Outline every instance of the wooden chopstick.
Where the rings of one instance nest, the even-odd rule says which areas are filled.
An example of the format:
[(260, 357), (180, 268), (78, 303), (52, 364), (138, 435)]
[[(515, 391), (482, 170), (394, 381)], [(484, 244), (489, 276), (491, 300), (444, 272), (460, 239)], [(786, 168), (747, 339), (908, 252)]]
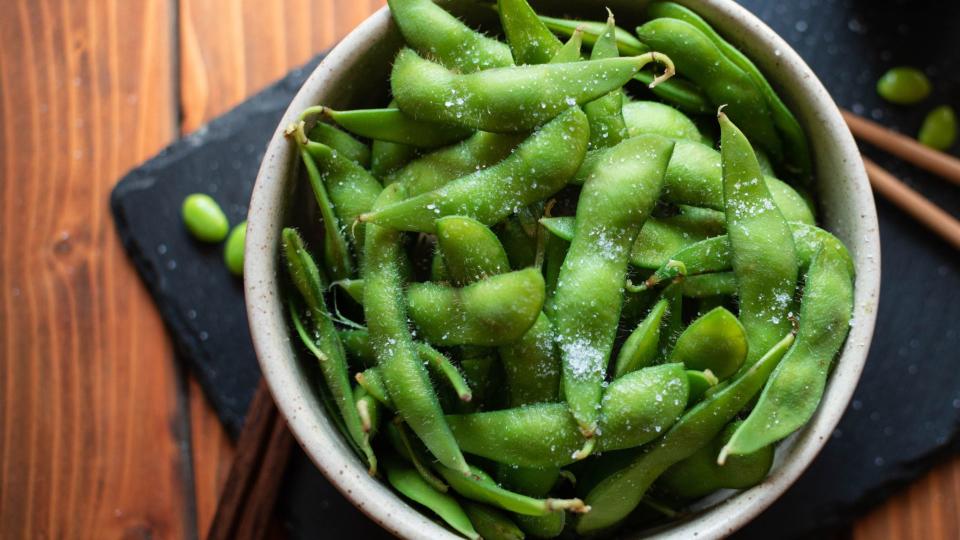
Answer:
[(264, 380), (262, 378), (248, 411), (237, 445), (237, 450), (206, 540), (231, 540), (235, 539), (258, 540), (263, 538), (270, 521), (283, 474), (293, 445), (293, 438), (276, 407)]
[(863, 157), (863, 162), (872, 186), (879, 193), (923, 224), (935, 232), (957, 249), (960, 249), (960, 222), (949, 214), (897, 179), (890, 173), (868, 158)]
[(960, 160), (949, 155), (923, 145), (912, 138), (892, 131), (870, 120), (861, 117), (849, 111), (840, 109), (843, 117), (854, 136), (870, 143), (919, 167), (944, 178), (953, 183), (960, 185)]

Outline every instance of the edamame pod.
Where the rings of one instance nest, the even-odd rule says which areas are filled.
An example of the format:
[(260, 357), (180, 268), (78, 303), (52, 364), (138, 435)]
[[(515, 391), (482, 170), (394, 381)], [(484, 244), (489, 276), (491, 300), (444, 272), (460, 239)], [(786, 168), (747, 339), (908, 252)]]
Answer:
[(691, 456), (667, 469), (657, 481), (658, 488), (681, 500), (695, 500), (720, 489), (747, 489), (761, 483), (772, 467), (774, 456), (774, 446), (769, 445), (749, 454), (741, 456), (730, 456), (723, 466), (717, 464), (716, 457), (724, 445), (743, 422), (735, 421), (726, 426), (723, 431), (708, 444)]
[(365, 452), (371, 474), (376, 471), (376, 459), (365, 435), (357, 410), (349, 376), (345, 353), (329, 316), (323, 296), (326, 286), (323, 276), (305, 247), (302, 239), (296, 229), (286, 228), (282, 231), (282, 246), (288, 272), (295, 286), (300, 293), (311, 313), (313, 339), (304, 340), (305, 344), (317, 360), (326, 385), (343, 420), (349, 436)]
[(496, 165), (454, 180), (439, 188), (360, 216), (360, 220), (395, 229), (425, 232), (435, 232), (435, 219), (448, 215), (462, 215), (471, 217), (487, 225), (492, 225), (529, 204), (545, 198), (559, 191), (579, 167), (585, 153), (589, 135), (586, 117), (579, 108), (570, 108), (532, 135), (508, 157)]
[(812, 163), (805, 133), (797, 120), (753, 62), (739, 50), (720, 36), (705, 20), (689, 8), (673, 2), (654, 2), (647, 8), (650, 18), (669, 17), (685, 21), (696, 27), (714, 43), (726, 57), (739, 67), (751, 78), (766, 100), (770, 110), (772, 120), (784, 143), (784, 161), (788, 168), (801, 179), (804, 184), (809, 184), (812, 179)]
[(407, 44), (416, 49), (422, 54), (431, 56), (445, 66), (465, 73), (492, 68), (513, 65), (513, 60), (509, 47), (505, 44), (471, 29), (458, 19), (430, 0), (387, 0), (392, 16)]
[(747, 355), (747, 338), (744, 328), (735, 316), (723, 307), (717, 307), (692, 322), (679, 337), (670, 355), (670, 361), (683, 363), (688, 369), (704, 371), (709, 370), (720, 380), (724, 380), (733, 375), (743, 363)]
[(757, 394), (794, 340), (793, 334), (788, 334), (747, 370), (725, 387), (711, 394), (681, 417), (658, 441), (638, 451), (628, 464), (612, 473), (590, 489), (585, 500), (593, 510), (579, 519), (574, 529), (580, 534), (595, 534), (614, 526), (629, 515), (641, 501), (652, 483), (671, 466), (689, 457), (715, 437), (732, 418)]
[(713, 113), (714, 109), (702, 92), (696, 85), (682, 77), (676, 76), (653, 87), (649, 87), (655, 78), (655, 74), (647, 70), (642, 70), (633, 78), (647, 86), (650, 92), (672, 106), (688, 114), (699, 114), (704, 115)]
[(424, 59), (410, 49), (402, 49), (395, 59), (391, 76), (392, 92), (402, 110), (416, 119), (456, 127), (496, 132), (528, 131), (554, 118), (567, 109), (593, 100), (623, 86), (642, 67), (652, 62), (658, 62), (666, 66), (663, 80), (672, 76), (673, 66), (668, 56), (653, 52), (640, 56), (558, 64), (545, 64), (500, 68), (469, 74), (454, 73), (440, 65)]
[(523, 540), (526, 536), (507, 514), (489, 506), (468, 501), (463, 504), (464, 508), (473, 525), (484, 540)]
[[(366, 169), (370, 166), (371, 150), (367, 145), (354, 138), (348, 133), (334, 126), (324, 122), (317, 122), (307, 134), (307, 138), (311, 141), (326, 145)], [(308, 108), (301, 117), (310, 113)]]
[(543, 276), (535, 269), (528, 269), (494, 276), (461, 288), (427, 282), (411, 284), (407, 293), (410, 317), (428, 341), (440, 345), (468, 345), (497, 346), (517, 340), (534, 324), (542, 308), (545, 294)]
[(454, 285), (462, 286), (485, 279), (490, 276), (502, 274), (510, 271), (510, 265), (505, 251), (494, 233), (486, 226), (471, 218), (460, 216), (449, 216), (436, 220), (438, 252), (442, 255), (446, 269)]
[(753, 141), (765, 150), (776, 161), (780, 161), (783, 155), (782, 143), (773, 123), (766, 100), (751, 78), (739, 67), (724, 55), (716, 45), (701, 31), (689, 23), (676, 19), (661, 18), (652, 20), (637, 28), (637, 35), (646, 45), (671, 57), (680, 67), (679, 71), (698, 85), (715, 105), (725, 105), (727, 110)]
[(690, 394), (688, 400), (687, 406), (691, 407), (702, 400), (707, 393), (719, 383), (717, 377), (709, 370), (702, 371), (692, 370), (687, 370), (688, 382), (690, 386)]
[(548, 64), (562, 47), (562, 43), (537, 16), (526, 0), (498, 0), (497, 5), (501, 23), (508, 43), (512, 52), (514, 61), (518, 64)]
[(663, 176), (673, 148), (673, 141), (657, 136), (634, 137), (604, 151), (604, 156), (595, 162), (595, 168), (589, 173), (578, 202), (575, 233), (559, 275), (552, 311), (563, 362), (563, 381), (564, 395), (586, 439), (593, 436), (597, 426), (601, 389), (622, 306), (622, 296), (630, 250), (643, 224), (648, 217), (663, 185)]
[(715, 272), (706, 274), (692, 275), (685, 276), (682, 283), (682, 293), (684, 297), (703, 299), (726, 296), (735, 296), (737, 293), (737, 283), (735, 274), (732, 272)]
[(468, 517), (459, 504), (452, 496), (437, 490), (429, 484), (413, 469), (402, 465), (398, 460), (394, 459), (386, 462), (384, 467), (387, 472), (387, 480), (396, 490), (406, 497), (430, 509), (452, 528), (459, 533), (472, 540), (481, 540), (480, 536), (473, 527)]
[(458, 472), (437, 464), (436, 469), (457, 493), (466, 498), (479, 502), (490, 504), (502, 509), (524, 515), (541, 516), (556, 512), (568, 511), (578, 513), (584, 513), (589, 512), (590, 508), (584, 505), (580, 499), (555, 499), (551, 498), (537, 499), (519, 494), (502, 488), (486, 473), (478, 468), (471, 467), (471, 475), (460, 475)]
[(500, 134), (480, 131), (461, 142), (451, 146), (433, 151), (412, 161), (386, 178), (386, 184), (400, 182), (404, 184), (409, 198), (435, 190), (458, 178), (499, 163), (510, 155), (513, 150), (526, 138), (527, 134)]
[(412, 118), (399, 108), (367, 109), (339, 111), (326, 107), (322, 107), (322, 113), (343, 128), (355, 134), (377, 140), (412, 146), (418, 148), (434, 148), (457, 142), (466, 138), (473, 132), (469, 129), (423, 121)]
[(814, 413), (821, 399), (831, 364), (843, 344), (849, 329), (854, 300), (853, 277), (848, 269), (844, 254), (825, 245), (814, 257), (807, 272), (800, 311), (799, 330), (796, 343), (773, 373), (756, 406), (723, 449), (718, 459), (721, 464), (726, 456), (750, 454), (785, 437), (805, 424)]
[(323, 257), (326, 269), (330, 272), (331, 277), (336, 280), (348, 278), (353, 272), (354, 265), (350, 253), (348, 242), (344, 235), (318, 168), (312, 156), (305, 147), (301, 145), (300, 152), (321, 216), (324, 232)]
[(641, 134), (655, 134), (674, 139), (707, 143), (695, 124), (685, 115), (671, 106), (653, 101), (633, 101), (623, 104), (623, 116), (628, 134), (632, 137)]
[(569, 37), (569, 38), (550, 60), (550, 63), (560, 63), (573, 62), (581, 60), (581, 52), (583, 37), (583, 29), (576, 29)]
[[(594, 46), (600, 36), (607, 31), (607, 25), (603, 22), (568, 19), (564, 19), (538, 15), (539, 19), (552, 31), (557, 34), (568, 37), (579, 29), (583, 34), (583, 42), (590, 47)], [(614, 31), (620, 55), (631, 56), (636, 56), (650, 51), (651, 50), (628, 31), (617, 26)]]
[[(400, 233), (374, 224), (368, 224), (361, 273), (365, 282), (364, 313), (368, 326), (370, 337), (387, 390), (398, 412), (439, 461), (464, 474), (469, 474), (469, 468), (446, 423), (436, 395), (423, 364), (418, 357), (408, 325), (401, 275)], [(402, 188), (396, 183), (384, 189), (375, 204), (375, 208), (393, 202), (403, 196)]]
[(660, 337), (660, 330), (661, 322), (668, 306), (668, 301), (663, 299), (658, 302), (622, 345), (617, 357), (614, 378), (618, 379), (626, 374), (651, 365), (656, 359)]
[[(577, 459), (575, 455), (582, 446), (583, 439), (575, 419), (563, 403), (540, 403), (517, 408), (464, 415), (448, 415), (447, 420), (464, 451), (508, 465), (539, 468), (570, 465)], [(664, 364), (634, 371), (610, 383), (601, 402), (601, 412), (598, 416), (597, 447), (601, 452), (640, 446), (656, 438), (677, 419), (686, 407), (689, 389), (687, 375), (681, 364)]]
[[(605, 148), (613, 146), (622, 141), (627, 135), (627, 128), (622, 111), (623, 99), (623, 92), (619, 88), (586, 104), (582, 107), (588, 118), (590, 127), (590, 148)], [(604, 32), (597, 38), (591, 53), (590, 60), (596, 60), (611, 58), (619, 58), (619, 53), (615, 33), (616, 26), (612, 12), (608, 11), (609, 15)]]
[(792, 232), (764, 183), (758, 163), (748, 139), (721, 111), (718, 115), (721, 129), (721, 150), (725, 207), (732, 265), (738, 284), (739, 317), (747, 334), (749, 350), (745, 366), (752, 362), (790, 331), (791, 326), (787, 316), (796, 290), (798, 266)]
[(371, 367), (355, 375), (355, 379), (360, 386), (364, 388), (368, 395), (380, 402), (383, 406), (395, 411), (395, 407), (390, 399), (381, 375), (377, 367)]

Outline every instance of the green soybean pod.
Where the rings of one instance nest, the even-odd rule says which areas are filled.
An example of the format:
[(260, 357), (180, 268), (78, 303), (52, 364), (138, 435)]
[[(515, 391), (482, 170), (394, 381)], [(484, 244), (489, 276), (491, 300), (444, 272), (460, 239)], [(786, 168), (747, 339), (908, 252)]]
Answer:
[(660, 337), (661, 322), (668, 306), (668, 301), (662, 299), (655, 305), (622, 345), (616, 360), (614, 378), (618, 379), (626, 374), (651, 365), (656, 359)]
[[(364, 298), (364, 311), (374, 351), (389, 394), (399, 413), (439, 461), (464, 474), (469, 474), (469, 469), (464, 458), (443, 418), (438, 398), (431, 384), (424, 365), (419, 359), (407, 322), (407, 311), (403, 296), (401, 261), (401, 233), (368, 223), (361, 272), (365, 283)], [(392, 202), (403, 196), (402, 187), (396, 183), (384, 189), (375, 204), (375, 208)]]
[[(616, 145), (627, 136), (627, 128), (622, 110), (623, 106), (623, 91), (619, 88), (603, 96), (584, 104), (583, 109), (587, 116), (590, 126), (590, 148), (605, 148)], [(615, 35), (615, 19), (610, 11), (605, 30), (596, 40), (591, 53), (590, 60), (596, 60), (619, 57), (618, 47)]]
[(338, 221), (345, 229), (344, 233), (349, 237), (358, 253), (362, 252), (364, 236), (362, 227), (354, 227), (355, 221), (360, 214), (370, 211), (375, 200), (382, 190), (380, 182), (356, 162), (346, 158), (330, 147), (316, 142), (308, 141), (304, 146), (317, 165), (327, 193)]
[[(448, 215), (465, 215), (488, 225), (494, 224), (523, 207), (552, 195), (563, 188), (579, 167), (586, 150), (589, 133), (587, 120), (580, 108), (569, 108), (528, 138), (508, 157), (498, 164), (454, 180), (432, 191), (412, 197), (361, 216), (360, 220), (375, 223), (389, 228), (423, 232), (434, 232), (436, 219)], [(528, 181), (536, 175), (536, 182)]]
[(575, 62), (581, 60), (581, 53), (583, 37), (583, 29), (576, 29), (569, 37), (567, 41), (563, 45), (554, 55), (548, 63), (556, 63)]
[(552, 312), (563, 362), (563, 383), (564, 395), (586, 439), (593, 437), (597, 426), (601, 389), (620, 314), (630, 249), (661, 191), (664, 172), (673, 149), (673, 141), (657, 136), (634, 137), (606, 150), (588, 176), (578, 201), (575, 233), (559, 275)]
[(182, 217), (187, 228), (195, 238), (204, 242), (217, 243), (227, 237), (229, 230), (229, 223), (225, 214), (213, 198), (208, 195), (200, 193), (195, 193), (185, 197), (181, 211)]
[(784, 143), (784, 159), (789, 169), (793, 172), (807, 185), (812, 181), (812, 163), (807, 138), (801, 126), (792, 113), (753, 62), (739, 50), (723, 38), (701, 17), (689, 8), (673, 2), (654, 2), (648, 8), (647, 13), (652, 18), (669, 17), (685, 21), (699, 29), (718, 47), (725, 56), (743, 70), (751, 79), (766, 99), (774, 124)]
[(383, 180), (385, 184), (389, 184), (389, 175), (393, 173), (401, 168), (417, 157), (418, 149), (412, 146), (384, 141), (374, 140), (371, 145), (371, 160), (370, 169), (372, 174), (376, 177)]
[(499, 163), (509, 156), (513, 150), (527, 138), (527, 134), (501, 134), (480, 131), (459, 143), (433, 151), (414, 160), (387, 176), (386, 183), (400, 182), (404, 184), (409, 197), (415, 196), (435, 190), (458, 178)]
[[(334, 126), (324, 122), (317, 122), (307, 134), (307, 138), (311, 141), (323, 144), (335, 150), (347, 158), (366, 168), (370, 167), (371, 151), (369, 146), (351, 136), (350, 134)], [(311, 114), (309, 109), (303, 114)]]
[(378, 368), (372, 367), (356, 374), (355, 379), (360, 386), (364, 388), (365, 392), (390, 410), (396, 410), (389, 396), (385, 384)]
[(589, 490), (584, 501), (591, 506), (591, 512), (580, 517), (575, 527), (576, 532), (583, 535), (599, 533), (612, 527), (628, 516), (640, 503), (651, 484), (671, 466), (689, 457), (712, 440), (759, 391), (793, 342), (793, 334), (788, 334), (747, 370), (721, 389), (712, 393), (682, 416), (660, 439), (636, 451), (627, 463), (608, 475)]
[(507, 490), (499, 486), (487, 473), (476, 467), (471, 467), (471, 475), (462, 475), (453, 470), (438, 464), (436, 468), (439, 473), (456, 492), (462, 496), (471, 500), (489, 504), (514, 513), (533, 516), (543, 516), (551, 513), (567, 511), (578, 513), (588, 512), (589, 510), (580, 499), (560, 499), (550, 498), (538, 499)]
[(325, 107), (321, 107), (322, 114), (336, 123), (341, 127), (355, 134), (377, 140), (407, 145), (419, 148), (433, 148), (443, 146), (463, 140), (473, 132), (469, 129), (417, 120), (411, 117), (398, 108), (367, 109), (340, 111)]
[[(602, 22), (567, 19), (557, 18), (539, 15), (539, 19), (553, 32), (562, 36), (570, 37), (579, 29), (583, 34), (583, 42), (588, 46), (592, 47), (607, 30), (607, 25)], [(650, 48), (646, 46), (628, 31), (616, 26), (615, 31), (616, 42), (621, 55), (634, 56), (649, 52)]]
[(654, 95), (674, 107), (688, 114), (696, 114), (700, 115), (711, 114), (714, 109), (702, 92), (696, 85), (680, 76), (676, 76), (653, 87), (649, 87), (656, 77), (654, 73), (646, 70), (642, 70), (633, 78), (645, 84)]
[(458, 502), (450, 495), (440, 492), (428, 483), (413, 469), (405, 466), (395, 458), (390, 460), (385, 460), (384, 468), (387, 472), (387, 480), (396, 490), (406, 497), (428, 508), (438, 516), (453, 529), (467, 538), (473, 540), (481, 540), (481, 536), (477, 533), (468, 517)]
[(513, 60), (509, 46), (495, 39), (490, 38), (470, 28), (458, 19), (430, 0), (387, 0), (392, 16), (407, 44), (423, 54), (432, 56), (445, 66), (466, 73), (491, 68), (513, 65)]
[(529, 131), (555, 117), (571, 107), (591, 101), (623, 86), (642, 67), (654, 61), (666, 65), (665, 79), (673, 74), (673, 64), (668, 56), (653, 52), (639, 56), (557, 64), (528, 65), (493, 69), (475, 73), (456, 73), (421, 57), (411, 49), (402, 49), (396, 57), (391, 75), (391, 90), (401, 109), (417, 120), (444, 124), (456, 128), (465, 128), (496, 132)]
[(745, 365), (749, 365), (791, 330), (787, 315), (791, 306), (797, 282), (798, 264), (791, 230), (763, 182), (758, 163), (748, 140), (724, 113), (718, 115), (721, 128), (721, 149), (727, 233), (731, 248), (731, 261), (738, 285), (739, 317), (746, 331), (750, 349)]
[(438, 251), (445, 262), (445, 267), (454, 285), (463, 286), (483, 279), (490, 276), (502, 274), (510, 271), (510, 264), (505, 251), (496, 236), (488, 227), (471, 218), (460, 216), (449, 216), (436, 220)]
[(684, 278), (682, 285), (682, 293), (684, 297), (703, 299), (727, 296), (735, 296), (737, 293), (737, 281), (734, 272), (715, 272), (713, 273), (694, 275), (689, 275)]
[(296, 288), (304, 300), (311, 313), (313, 339), (305, 340), (305, 344), (317, 360), (327, 388), (347, 428), (347, 435), (361, 447), (367, 458), (371, 473), (376, 470), (376, 459), (362, 429), (361, 422), (356, 410), (355, 401), (351, 386), (345, 352), (330, 318), (323, 296), (326, 286), (323, 276), (308, 252), (298, 232), (291, 228), (285, 228), (282, 232), (282, 249), (288, 272)]
[(562, 43), (546, 26), (538, 17), (526, 0), (497, 0), (497, 7), (501, 23), (508, 43), (512, 52), (514, 61), (518, 64), (544, 64), (549, 62), (562, 47)]
[(918, 136), (918, 141), (927, 146), (942, 151), (946, 150), (953, 145), (957, 137), (957, 120), (956, 115), (952, 107), (944, 105), (933, 109), (925, 118), (920, 129)]
[(368, 445), (379, 430), (379, 426), (382, 412), (382, 404), (376, 397), (369, 394), (362, 385), (358, 384), (354, 388), (355, 403), (358, 415), (361, 421), (361, 427), (364, 433), (364, 441)]
[(668, 105), (652, 101), (632, 101), (623, 105), (623, 116), (629, 136), (635, 136), (641, 134), (655, 134), (674, 139), (680, 139), (701, 142), (705, 142), (703, 137), (692, 120), (676, 109)]
[(512, 521), (508, 515), (501, 511), (486, 505), (466, 501), (463, 506), (475, 528), (484, 540), (522, 540), (526, 537), (521, 529)]
[(409, 286), (407, 296), (410, 318), (429, 342), (442, 346), (463, 345), (497, 346), (512, 342), (520, 338), (537, 320), (544, 302), (544, 281), (539, 271), (532, 267), (524, 270), (493, 276), (462, 288), (433, 283), (414, 283)]
[(245, 241), (247, 221), (245, 220), (233, 228), (227, 238), (224, 253), (224, 261), (229, 271), (233, 274), (239, 276), (243, 275)]
[(783, 155), (782, 142), (774, 124), (765, 98), (751, 78), (739, 67), (724, 55), (714, 43), (696, 27), (684, 21), (667, 18), (657, 18), (637, 28), (637, 35), (646, 45), (671, 57), (680, 67), (679, 71), (698, 85), (715, 105), (726, 105), (726, 109), (753, 141), (765, 150), (776, 161), (780, 161)]
[(717, 385), (719, 381), (715, 375), (709, 370), (702, 371), (692, 370), (687, 370), (688, 383), (690, 387), (690, 391), (687, 406), (690, 407), (701, 401), (709, 391)]
[[(462, 415), (448, 415), (447, 420), (464, 451), (511, 466), (541, 468), (567, 466), (578, 459), (575, 455), (583, 440), (576, 421), (563, 403), (540, 403), (517, 408)], [(596, 443), (599, 451), (612, 451), (640, 446), (657, 438), (676, 421), (686, 407), (689, 389), (688, 378), (682, 364), (663, 364), (634, 371), (610, 383), (602, 399)]]
[(931, 85), (929, 80), (923, 72), (916, 68), (903, 66), (892, 68), (882, 75), (877, 84), (877, 93), (886, 100), (893, 103), (907, 105), (917, 103), (926, 98), (931, 93)]
[(812, 416), (820, 402), (832, 362), (842, 346), (849, 330), (854, 299), (853, 276), (848, 269), (844, 254), (825, 245), (814, 257), (807, 272), (800, 311), (799, 330), (795, 344), (771, 376), (756, 406), (723, 449), (718, 459), (721, 464), (726, 456), (750, 454), (785, 437), (805, 424)]
[(733, 375), (740, 367), (746, 358), (748, 346), (746, 332), (734, 314), (722, 307), (717, 307), (692, 322), (679, 337), (670, 355), (670, 361), (683, 363), (689, 369), (702, 371), (709, 370), (720, 380), (724, 380)]
[(684, 500), (695, 500), (721, 489), (734, 489), (743, 490), (757, 485), (764, 480), (772, 467), (774, 456), (774, 446), (769, 445), (749, 454), (741, 456), (730, 456), (723, 466), (717, 464), (716, 457), (722, 448), (742, 422), (734, 421), (727, 425), (719, 435), (693, 455), (667, 469), (657, 481), (658, 488), (674, 497)]
[[(525, 468), (500, 465), (497, 470), (497, 480), (505, 488), (529, 496), (540, 498), (546, 497), (557, 483), (560, 476), (560, 469), (555, 467), (545, 468)], [(513, 514), (513, 521), (526, 533), (537, 538), (553, 538), (559, 536), (563, 531), (566, 521), (566, 513), (557, 512), (544, 516), (529, 516), (518, 514)]]
[(349, 278), (353, 271), (353, 261), (350, 254), (348, 241), (344, 234), (323, 181), (322, 176), (312, 156), (305, 147), (301, 145), (300, 152), (322, 219), (324, 232), (323, 254), (325, 266), (334, 280)]

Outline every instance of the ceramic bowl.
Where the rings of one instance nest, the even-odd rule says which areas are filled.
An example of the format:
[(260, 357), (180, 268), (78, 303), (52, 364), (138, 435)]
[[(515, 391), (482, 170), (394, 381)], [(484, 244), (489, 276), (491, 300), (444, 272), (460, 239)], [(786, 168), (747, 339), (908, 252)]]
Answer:
[[(312, 198), (297, 181), (296, 149), (283, 137), (283, 129), (306, 107), (321, 103), (337, 108), (383, 106), (391, 60), (402, 41), (386, 7), (369, 17), (329, 53), (296, 95), (271, 140), (256, 181), (249, 212), (245, 270), (246, 299), (252, 336), (261, 368), (276, 401), (291, 430), (312, 460), (345, 497), (390, 532), (403, 538), (453, 538), (453, 534), (431, 520), (368, 473), (326, 415), (314, 387), (317, 376), (315, 367), (295, 354), (281, 293), (283, 274), (278, 249), (281, 226), (302, 222), (312, 210), (307, 205)], [(729, 0), (678, 0), (696, 11), (754, 60), (799, 119), (808, 134), (816, 164), (821, 223), (846, 243), (857, 265), (854, 323), (818, 410), (806, 427), (780, 445), (771, 475), (760, 485), (742, 492), (719, 493), (698, 504), (696, 511), (686, 518), (652, 531), (621, 531), (621, 537), (656, 536), (662, 538), (718, 538), (738, 529), (765, 509), (797, 479), (829, 439), (854, 390), (866, 358), (875, 323), (880, 269), (878, 227), (873, 197), (856, 146), (836, 106), (817, 77), (789, 45), (748, 11)], [(546, 13), (564, 14), (600, 20), (609, 6), (625, 29), (639, 21), (645, 2), (632, 0), (569, 2), (540, 2)]]

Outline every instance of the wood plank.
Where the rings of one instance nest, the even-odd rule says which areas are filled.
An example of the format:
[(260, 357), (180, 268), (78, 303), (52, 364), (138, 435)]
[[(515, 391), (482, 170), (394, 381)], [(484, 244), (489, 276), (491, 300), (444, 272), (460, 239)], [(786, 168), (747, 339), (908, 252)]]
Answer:
[(857, 521), (851, 535), (854, 540), (947, 539), (960, 538), (960, 455), (941, 464), (920, 479), (914, 482)]
[[(362, 1), (330, 0), (286, 0), (271, 2), (248, 0), (180, 0), (180, 42), (181, 55), (180, 90), (182, 117), (181, 132), (189, 133), (325, 49), (330, 47), (363, 20), (385, 3), (381, 0)], [(197, 506), (197, 526), (202, 538), (209, 528), (233, 455), (233, 448), (196, 382), (190, 382), (191, 432)]]
[(185, 480), (185, 414), (178, 373), (162, 323), (118, 241), (107, 205), (110, 189), (122, 173), (159, 150), (176, 135), (171, 6), (170, 0), (7, 0), (0, 18), (0, 171), (0, 395), (0, 538), (189, 538), (194, 528)]

